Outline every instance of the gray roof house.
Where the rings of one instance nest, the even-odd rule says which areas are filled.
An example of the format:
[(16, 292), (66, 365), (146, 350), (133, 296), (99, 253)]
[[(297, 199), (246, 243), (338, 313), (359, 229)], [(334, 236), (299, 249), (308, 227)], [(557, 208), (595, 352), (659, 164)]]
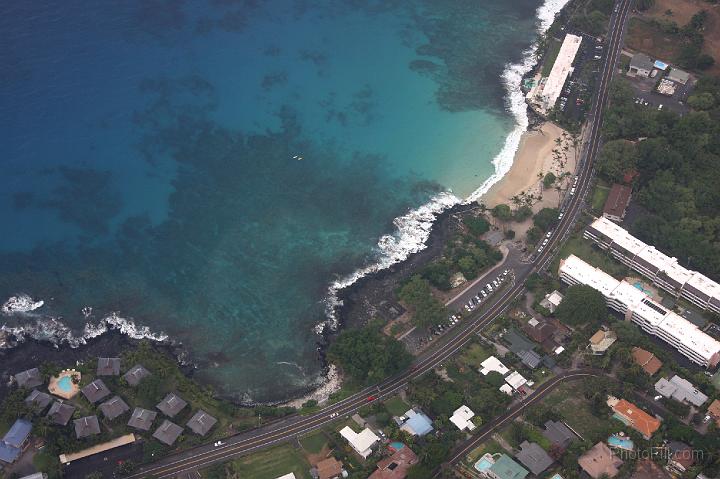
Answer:
[(140, 364), (137, 364), (128, 370), (123, 376), (127, 383), (132, 386), (137, 386), (143, 379), (151, 374), (145, 367)]
[(534, 475), (538, 476), (549, 467), (553, 463), (553, 459), (536, 443), (530, 443), (524, 440), (520, 445), (520, 452), (516, 454), (516, 458), (531, 471)]
[(205, 436), (210, 429), (217, 423), (217, 419), (202, 410), (198, 410), (187, 423), (187, 427), (197, 434)]
[(151, 428), (153, 422), (157, 415), (156, 412), (138, 407), (136, 407), (132, 414), (130, 419), (128, 423), (129, 426), (140, 430), (147, 431)]
[(71, 405), (58, 400), (54, 401), (47, 414), (47, 416), (53, 424), (59, 425), (66, 426), (71, 418), (76, 408)]
[(153, 434), (153, 437), (169, 446), (173, 444), (177, 439), (183, 431), (182, 427), (177, 425), (166, 419), (156, 430)]
[(686, 380), (676, 375), (669, 380), (662, 378), (655, 384), (655, 389), (658, 393), (667, 398), (670, 397), (678, 401), (692, 404), (696, 406), (700, 406), (708, 400), (707, 396), (695, 388), (693, 384)]
[(38, 368), (34, 368), (24, 371), (18, 373), (14, 376), (17, 383), (18, 387), (23, 388), (31, 389), (41, 385), (43, 382), (40, 372)]
[(636, 53), (631, 59), (629, 66), (629, 73), (632, 75), (639, 75), (647, 77), (654, 68), (654, 63), (649, 56), (643, 53)]
[(169, 393), (156, 407), (164, 414), (169, 417), (173, 417), (179, 413), (188, 403), (174, 393)]
[(566, 449), (575, 438), (574, 433), (563, 423), (559, 421), (547, 421), (544, 425), (545, 429), (542, 433), (553, 445), (562, 449)]
[(101, 379), (96, 379), (81, 389), (83, 394), (90, 403), (95, 403), (101, 400), (110, 395), (110, 391)]
[(74, 420), (74, 425), (76, 436), (78, 439), (101, 433), (99, 423), (97, 416), (88, 416), (78, 419)]
[(521, 362), (528, 366), (530, 369), (534, 369), (538, 367), (541, 362), (541, 358), (535, 351), (531, 350), (521, 351), (518, 355), (521, 360)]
[(111, 399), (101, 404), (99, 408), (107, 419), (112, 420), (116, 418), (126, 412), (130, 410), (129, 406), (123, 400), (123, 399), (116, 395)]
[(97, 371), (97, 376), (118, 376), (120, 373), (120, 367), (121, 365), (120, 358), (98, 358)]
[(52, 397), (48, 394), (34, 389), (25, 399), (25, 404), (34, 408), (38, 412), (43, 411), (52, 401)]
[(679, 69), (675, 68), (671, 68), (667, 78), (671, 80), (682, 84), (686, 84), (690, 77), (689, 73)]

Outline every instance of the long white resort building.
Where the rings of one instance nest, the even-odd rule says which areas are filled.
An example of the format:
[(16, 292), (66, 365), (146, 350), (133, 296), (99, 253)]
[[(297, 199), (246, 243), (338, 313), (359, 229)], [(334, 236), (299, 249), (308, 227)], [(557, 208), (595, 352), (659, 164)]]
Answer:
[(554, 107), (561, 93), (566, 80), (573, 70), (572, 66), (582, 41), (582, 37), (567, 33), (548, 77), (541, 80), (536, 90), (531, 93), (533, 97), (529, 100), (534, 103), (540, 108), (543, 113), (546, 113)]
[(562, 280), (570, 285), (582, 284), (592, 287), (602, 293), (609, 307), (622, 314), (625, 318), (640, 326), (642, 330), (659, 338), (668, 343), (693, 362), (706, 367), (715, 367), (720, 360), (720, 342), (703, 332), (694, 324), (650, 298), (642, 291), (625, 281), (619, 281), (603, 271), (592, 266), (576, 256), (572, 255), (560, 262), (559, 273)]
[(585, 231), (584, 237), (593, 241), (601, 248), (609, 251), (613, 257), (629, 267), (651, 279), (658, 286), (677, 297), (681, 297), (702, 308), (720, 314), (720, 285), (702, 274), (679, 265), (677, 259), (668, 256), (631, 235), (624, 229), (615, 223), (603, 217), (596, 219)]

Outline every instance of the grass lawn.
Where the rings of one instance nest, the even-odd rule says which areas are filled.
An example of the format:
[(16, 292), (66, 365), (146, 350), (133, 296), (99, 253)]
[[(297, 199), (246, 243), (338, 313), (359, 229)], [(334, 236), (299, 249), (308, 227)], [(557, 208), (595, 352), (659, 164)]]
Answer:
[(582, 231), (572, 235), (563, 246), (558, 254), (553, 261), (551, 271), (557, 272), (560, 260), (566, 258), (572, 254), (577, 256), (592, 265), (615, 277), (623, 277), (628, 275), (630, 271), (623, 265), (612, 258), (610, 254), (595, 247), (591, 241), (587, 240), (582, 237)]
[(546, 397), (542, 400), (544, 404), (551, 407), (558, 412), (569, 426), (593, 444), (600, 440), (605, 440), (607, 429), (610, 424), (611, 418), (600, 419), (593, 415), (587, 402), (582, 396), (578, 397), (577, 390), (577, 385), (573, 383), (568, 383), (560, 386)]
[(558, 55), (561, 46), (561, 42), (554, 38), (551, 38), (548, 43), (547, 50), (544, 57), (541, 75), (545, 77), (549, 75), (551, 70)]
[(389, 413), (395, 416), (400, 416), (410, 409), (410, 405), (409, 405), (398, 396), (395, 396), (384, 402), (385, 407)]
[(328, 442), (327, 438), (322, 431), (319, 431), (306, 436), (300, 439), (300, 443), (305, 450), (310, 453), (315, 454), (319, 453)]
[(593, 210), (599, 213), (603, 211), (604, 205), (609, 193), (610, 188), (604, 185), (598, 183), (593, 190), (592, 195), (591, 201), (591, 205)]
[(632, 17), (629, 22), (628, 34), (626, 38), (626, 45), (632, 49), (645, 52), (652, 57), (661, 59), (667, 62), (671, 62), (675, 60), (680, 50), (681, 43), (679, 34), (667, 34), (662, 31), (660, 27), (650, 22), (636, 17)]
[(301, 454), (289, 445), (284, 445), (233, 460), (226, 465), (227, 469), (237, 477), (241, 477), (244, 479), (271, 479), (293, 472), (298, 479), (311, 479), (309, 472), (310, 464), (303, 458)]
[(492, 355), (492, 353), (479, 344), (474, 343), (467, 347), (466, 347), (458, 358), (459, 362), (468, 367), (476, 369), (481, 367), (481, 363), (486, 359)]
[(486, 453), (490, 453), (492, 454), (505, 452), (501, 445), (493, 439), (490, 439), (482, 444), (477, 448), (471, 451), (466, 457), (467, 461), (472, 465), (481, 457)]

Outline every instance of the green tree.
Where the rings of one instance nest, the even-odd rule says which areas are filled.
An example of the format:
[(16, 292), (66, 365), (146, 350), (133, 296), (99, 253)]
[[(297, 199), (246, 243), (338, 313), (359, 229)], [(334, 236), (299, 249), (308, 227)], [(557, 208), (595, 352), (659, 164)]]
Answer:
[(638, 155), (634, 145), (628, 141), (622, 140), (609, 141), (604, 145), (600, 154), (597, 160), (597, 171), (600, 176), (611, 182), (620, 182), (627, 171), (637, 168)]
[(552, 172), (549, 172), (544, 176), (543, 181), (543, 185), (545, 189), (549, 189), (555, 182), (557, 178), (556, 177)]
[(475, 236), (479, 236), (485, 233), (490, 230), (490, 225), (486, 219), (482, 217), (467, 217), (462, 220), (469, 232)]
[(559, 213), (558, 209), (554, 208), (544, 208), (534, 215), (534, 226), (542, 232), (549, 230), (557, 221), (557, 218)]
[(708, 110), (712, 109), (715, 105), (715, 98), (712, 93), (708, 92), (703, 92), (698, 94), (692, 95), (688, 98), (687, 102), (690, 107), (696, 110)]
[(604, 298), (600, 292), (586, 285), (573, 285), (568, 288), (562, 301), (555, 312), (556, 317), (566, 324), (573, 326), (584, 325), (596, 326), (605, 321), (608, 316), (607, 307)]
[(411, 357), (402, 343), (381, 333), (380, 328), (382, 324), (376, 320), (364, 328), (342, 331), (328, 349), (328, 359), (332, 362), (338, 364), (344, 372), (357, 381), (366, 384), (375, 383), (402, 370), (410, 364)]
[(398, 296), (402, 300), (414, 308), (413, 323), (421, 327), (427, 327), (444, 322), (449, 315), (449, 313), (445, 307), (440, 301), (433, 297), (429, 282), (419, 275), (414, 275), (400, 290)]
[(496, 218), (501, 221), (508, 221), (512, 219), (512, 212), (510, 208), (507, 204), (497, 204), (492, 210), (492, 215)]
[(531, 217), (533, 212), (530, 207), (526, 205), (522, 205), (515, 211), (514, 216), (515, 221), (522, 222)]

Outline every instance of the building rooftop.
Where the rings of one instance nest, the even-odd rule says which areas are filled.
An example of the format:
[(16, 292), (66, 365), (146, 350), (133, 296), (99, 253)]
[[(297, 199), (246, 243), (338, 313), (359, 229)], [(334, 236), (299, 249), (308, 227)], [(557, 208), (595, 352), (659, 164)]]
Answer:
[(453, 414), (449, 419), (458, 429), (462, 430), (466, 429), (471, 430), (475, 429), (475, 425), (471, 420), (475, 414), (468, 406), (464, 405), (455, 410)]
[(97, 371), (97, 376), (118, 376), (120, 373), (120, 369), (121, 363), (120, 358), (98, 358)]
[(132, 386), (137, 386), (143, 379), (151, 374), (145, 367), (140, 364), (136, 364), (127, 371), (123, 376), (127, 383)]
[(536, 443), (529, 443), (528, 441), (524, 441), (519, 445), (520, 451), (516, 454), (516, 458), (535, 475), (539, 475), (549, 467), (553, 463), (553, 459), (545, 452), (545, 450)]
[(0, 461), (4, 462), (9, 464), (14, 462), (19, 457), (21, 453), (21, 449), (10, 446), (0, 441)]
[(183, 430), (182, 427), (166, 419), (156, 430), (153, 434), (153, 437), (165, 444), (170, 446), (174, 444), (174, 443), (181, 434)]
[(137, 407), (136, 407), (133, 412), (128, 422), (128, 426), (141, 430), (146, 431), (150, 430), (151, 426), (157, 415), (157, 412)]
[(625, 212), (632, 195), (632, 190), (629, 186), (616, 183), (611, 186), (611, 188), (603, 208), (603, 214), (610, 218), (618, 218), (622, 219), (625, 215)]
[(631, 68), (636, 68), (650, 71), (654, 68), (654, 63), (652, 59), (647, 55), (643, 53), (637, 53), (631, 58), (630, 65)]
[(318, 462), (316, 465), (318, 475), (318, 479), (333, 479), (340, 476), (342, 473), (342, 462), (338, 461), (335, 457), (332, 456), (328, 458)]
[(64, 402), (59, 400), (54, 401), (47, 414), (47, 416), (53, 424), (65, 426), (68, 424), (76, 408), (70, 404)]
[(482, 368), (479, 370), (481, 374), (486, 375), (490, 372), (493, 371), (497, 372), (503, 376), (509, 372), (509, 370), (499, 359), (494, 356), (490, 356), (481, 363)]
[(617, 475), (619, 471), (619, 467), (623, 464), (623, 461), (616, 457), (604, 442), (599, 442), (578, 459), (578, 464), (588, 475), (594, 479), (598, 479), (604, 474), (611, 478)]
[(662, 362), (652, 353), (641, 348), (635, 347), (632, 350), (632, 355), (634, 362), (640, 366), (646, 373), (652, 376), (660, 370), (662, 366)]
[(169, 417), (173, 417), (179, 413), (182, 409), (186, 407), (187, 402), (174, 393), (168, 393), (164, 399), (156, 406), (162, 413)]
[(707, 410), (707, 412), (715, 421), (718, 426), (720, 426), (720, 400), (716, 399), (710, 405)]
[(131, 409), (119, 396), (114, 396), (114, 397), (100, 405), (99, 408), (107, 419), (112, 420), (116, 418)]
[(582, 41), (582, 37), (570, 34), (566, 34), (550, 73), (545, 81), (541, 94), (541, 101), (545, 110), (549, 110), (553, 108), (561, 92), (567, 78), (573, 70), (573, 63)]
[(74, 425), (76, 436), (78, 439), (101, 433), (100, 432), (100, 427), (99, 422), (97, 416), (93, 415), (74, 420)]
[(689, 403), (699, 407), (708, 400), (707, 396), (694, 387), (692, 383), (676, 375), (669, 380), (662, 378), (655, 384), (656, 391), (665, 397), (671, 397), (677, 401)]
[(96, 379), (81, 389), (81, 391), (88, 401), (92, 403), (95, 403), (101, 400), (110, 395), (110, 391), (105, 384), (101, 379)]
[(3, 437), (2, 442), (3, 443), (9, 446), (17, 448), (21, 448), (27, 440), (32, 430), (32, 423), (25, 419), (17, 419)]
[(575, 434), (563, 423), (559, 421), (547, 421), (544, 425), (545, 429), (542, 433), (552, 444), (565, 450), (575, 438)]
[(377, 468), (367, 479), (404, 479), (410, 467), (418, 462), (418, 457), (409, 447), (405, 446), (395, 451), (391, 456), (378, 462)]
[(517, 390), (519, 388), (523, 385), (527, 383), (527, 379), (522, 376), (519, 372), (513, 371), (507, 376), (505, 378), (506, 383), (510, 385), (513, 389)]
[(636, 467), (630, 479), (672, 479), (671, 475), (667, 473), (664, 469), (649, 459), (640, 459), (637, 463)]
[(629, 425), (646, 437), (651, 437), (660, 426), (661, 421), (647, 413), (633, 404), (623, 399), (621, 399), (612, 406), (612, 410), (631, 421)]
[(541, 358), (535, 351), (531, 350), (527, 350), (519, 353), (518, 355), (522, 362), (526, 365), (531, 369), (537, 368), (541, 362)]
[(409, 409), (404, 415), (409, 419), (399, 428), (402, 430), (407, 432), (412, 435), (423, 436), (427, 434), (433, 430), (432, 422), (430, 418), (421, 411), (417, 411), (413, 409)]
[(207, 434), (213, 426), (217, 423), (217, 419), (202, 410), (198, 410), (187, 423), (187, 427), (197, 434), (203, 436)]
[(41, 385), (43, 382), (40, 372), (38, 368), (33, 368), (18, 373), (14, 376), (18, 387), (23, 388), (31, 389)]
[(357, 433), (348, 426), (345, 426), (340, 432), (341, 436), (346, 439), (351, 446), (361, 455), (365, 458), (370, 454), (372, 446), (379, 441), (379, 437), (374, 432), (368, 428), (363, 429), (360, 433)]
[(493, 475), (499, 479), (523, 479), (528, 475), (528, 471), (518, 464), (505, 454), (501, 454), (489, 468)]
[(671, 69), (668, 75), (669, 79), (683, 84), (687, 83), (690, 77), (689, 73), (679, 69), (675, 68), (671, 68)]
[(52, 398), (49, 394), (39, 391), (35, 389), (25, 398), (25, 404), (33, 408), (37, 412), (42, 412), (52, 402)]

